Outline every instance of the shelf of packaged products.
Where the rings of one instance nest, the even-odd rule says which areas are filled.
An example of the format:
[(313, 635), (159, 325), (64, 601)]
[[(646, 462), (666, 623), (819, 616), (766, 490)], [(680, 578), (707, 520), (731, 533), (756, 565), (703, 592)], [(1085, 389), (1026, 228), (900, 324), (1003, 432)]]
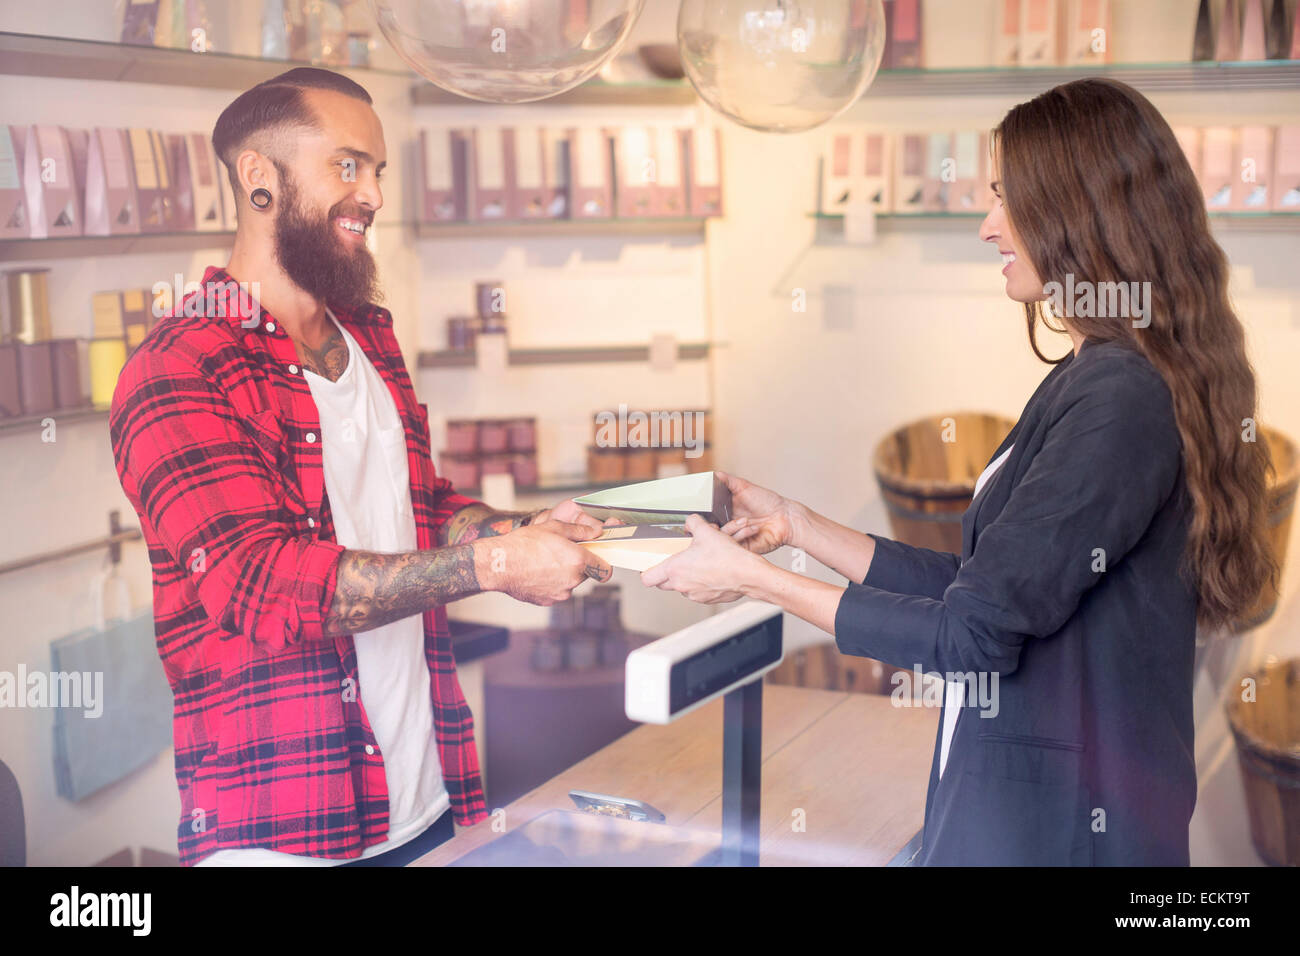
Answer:
[[(1118, 64), (1018, 68), (982, 67), (879, 71), (865, 96), (897, 96), (1030, 94), (1082, 76), (1101, 75), (1114, 77), (1149, 92), (1300, 89), (1300, 60)], [(0, 31), (0, 74), (130, 82), (217, 89), (245, 89), (303, 62), (210, 51), (205, 53), (100, 40)], [(697, 102), (695, 90), (687, 79), (615, 84), (596, 78), (545, 102), (572, 105), (681, 105)], [(453, 94), (422, 80), (411, 87), (411, 101), (418, 105), (494, 105)], [(398, 77), (415, 77), (410, 69), (324, 64), (327, 68)]]
[(85, 422), (102, 421), (106, 426), (109, 413), (108, 408), (99, 408), (91, 406), (77, 408), (54, 410), (38, 414), (7, 418), (0, 417), (0, 436), (44, 429), (47, 418), (53, 420), (56, 426)]
[[(129, 44), (96, 40), (0, 31), (0, 73), (38, 77), (119, 81), (214, 89), (245, 89), (296, 66), (312, 65), (306, 62), (273, 59), (212, 51), (200, 53), (189, 50)], [(401, 77), (414, 75), (410, 71), (336, 64), (319, 64), (333, 70), (356, 70), (371, 74)]]
[[(579, 364), (625, 362), (649, 362), (651, 355), (651, 345), (616, 345), (612, 346), (574, 346), (551, 348), (511, 348), (508, 353), (508, 364), (512, 366), (555, 364)], [(472, 350), (459, 351), (444, 350), (440, 351), (421, 351), (418, 355), (418, 368), (425, 369), (472, 368), (476, 366), (476, 353)], [(677, 343), (677, 360), (682, 361), (706, 359), (717, 343)]]
[[(133, 82), (216, 89), (245, 89), (295, 66), (314, 65), (304, 61), (282, 60), (213, 51), (205, 52), (78, 38), (0, 31), (0, 73), (40, 77)], [(656, 81), (632, 83), (608, 83), (597, 78), (549, 101), (562, 104), (687, 105), (697, 100), (693, 89), (687, 81)], [(411, 89), (411, 102), (418, 105), (478, 104), (483, 103), (444, 90), (420, 79)], [(366, 74), (415, 78), (413, 70), (323, 63), (318, 65), (335, 70), (355, 70)]]
[[(1212, 225), (1231, 229), (1287, 232), (1300, 231), (1300, 211), (1288, 212), (1227, 211), (1209, 213)], [(876, 218), (890, 229), (914, 225), (920, 228), (929, 228), (937, 224), (961, 224), (967, 227), (972, 223), (982, 220), (987, 212), (921, 212), (917, 213), (877, 213)], [(842, 224), (845, 215), (834, 213), (815, 212), (807, 214), (808, 218), (814, 219), (818, 224)]]
[(419, 223), (416, 227), (416, 237), (429, 239), (506, 237), (519, 235), (592, 236), (604, 236), (627, 234), (642, 236), (651, 235), (703, 235), (708, 218), (678, 217), (659, 218), (560, 219), (488, 220), (457, 222)]
[[(1148, 93), (1264, 90), (1279, 91), (1300, 89), (1300, 61), (1292, 60), (1148, 63), (1037, 67), (976, 67), (880, 70), (864, 94), (868, 97), (1032, 95), (1062, 83), (1088, 76), (1110, 76)], [(698, 99), (688, 80), (635, 84), (605, 83), (598, 78), (546, 102), (574, 105), (688, 105)], [(478, 101), (443, 91), (427, 82), (412, 88), (412, 101), (418, 105), (485, 105)]]

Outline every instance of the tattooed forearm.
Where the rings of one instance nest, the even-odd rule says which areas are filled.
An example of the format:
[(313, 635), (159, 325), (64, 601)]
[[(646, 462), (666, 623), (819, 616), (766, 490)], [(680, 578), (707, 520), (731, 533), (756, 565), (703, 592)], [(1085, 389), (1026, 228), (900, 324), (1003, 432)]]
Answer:
[(433, 550), (391, 554), (349, 550), (343, 553), (338, 566), (336, 587), (325, 625), (326, 637), (366, 631), (482, 591), (475, 568), (475, 553), (472, 545), (464, 544)]
[(484, 504), (472, 504), (457, 510), (446, 523), (439, 528), (439, 543), (450, 545), (464, 544), (481, 538), (506, 534), (526, 523), (539, 512), (522, 513), (497, 511)]

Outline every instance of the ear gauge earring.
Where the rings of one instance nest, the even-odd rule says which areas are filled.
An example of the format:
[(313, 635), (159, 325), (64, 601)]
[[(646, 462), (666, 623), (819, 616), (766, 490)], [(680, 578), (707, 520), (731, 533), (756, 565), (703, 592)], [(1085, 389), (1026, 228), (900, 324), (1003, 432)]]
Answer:
[(264, 210), (271, 204), (272, 196), (269, 190), (264, 187), (256, 187), (250, 194), (250, 203), (257, 209)]

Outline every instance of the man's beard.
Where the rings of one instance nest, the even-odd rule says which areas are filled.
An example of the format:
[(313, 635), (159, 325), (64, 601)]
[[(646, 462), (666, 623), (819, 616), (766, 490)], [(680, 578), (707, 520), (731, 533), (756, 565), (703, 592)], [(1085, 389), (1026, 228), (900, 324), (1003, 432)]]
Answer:
[[(363, 245), (354, 250), (347, 248), (336, 234), (335, 216), (342, 214), (342, 205), (333, 209), (323, 218), (315, 217), (300, 203), (297, 188), (290, 177), (282, 175), (280, 204), (275, 223), (275, 253), (280, 266), (297, 286), (317, 299), (344, 311), (354, 311), (370, 303), (383, 302), (383, 294), (378, 283), (376, 263), (368, 248)], [(372, 216), (360, 208), (345, 213), (366, 223)]]

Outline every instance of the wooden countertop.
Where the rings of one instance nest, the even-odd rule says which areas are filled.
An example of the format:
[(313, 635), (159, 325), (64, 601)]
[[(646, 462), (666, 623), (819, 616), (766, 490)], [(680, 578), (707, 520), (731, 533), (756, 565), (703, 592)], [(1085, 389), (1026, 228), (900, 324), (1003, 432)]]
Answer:
[[(889, 862), (921, 828), (938, 719), (938, 708), (895, 707), (888, 696), (844, 693), (765, 683), (763, 699), (763, 746), (760, 861), (764, 865), (883, 865)], [(579, 789), (641, 800), (664, 812), (667, 825), (711, 835), (720, 833), (722, 768), (723, 702), (718, 700), (666, 726), (644, 724), (505, 807), (505, 831), (515, 830), (547, 811), (574, 809), (568, 790)], [(504, 834), (490, 817), (410, 864), (414, 866), (444, 866)]]

